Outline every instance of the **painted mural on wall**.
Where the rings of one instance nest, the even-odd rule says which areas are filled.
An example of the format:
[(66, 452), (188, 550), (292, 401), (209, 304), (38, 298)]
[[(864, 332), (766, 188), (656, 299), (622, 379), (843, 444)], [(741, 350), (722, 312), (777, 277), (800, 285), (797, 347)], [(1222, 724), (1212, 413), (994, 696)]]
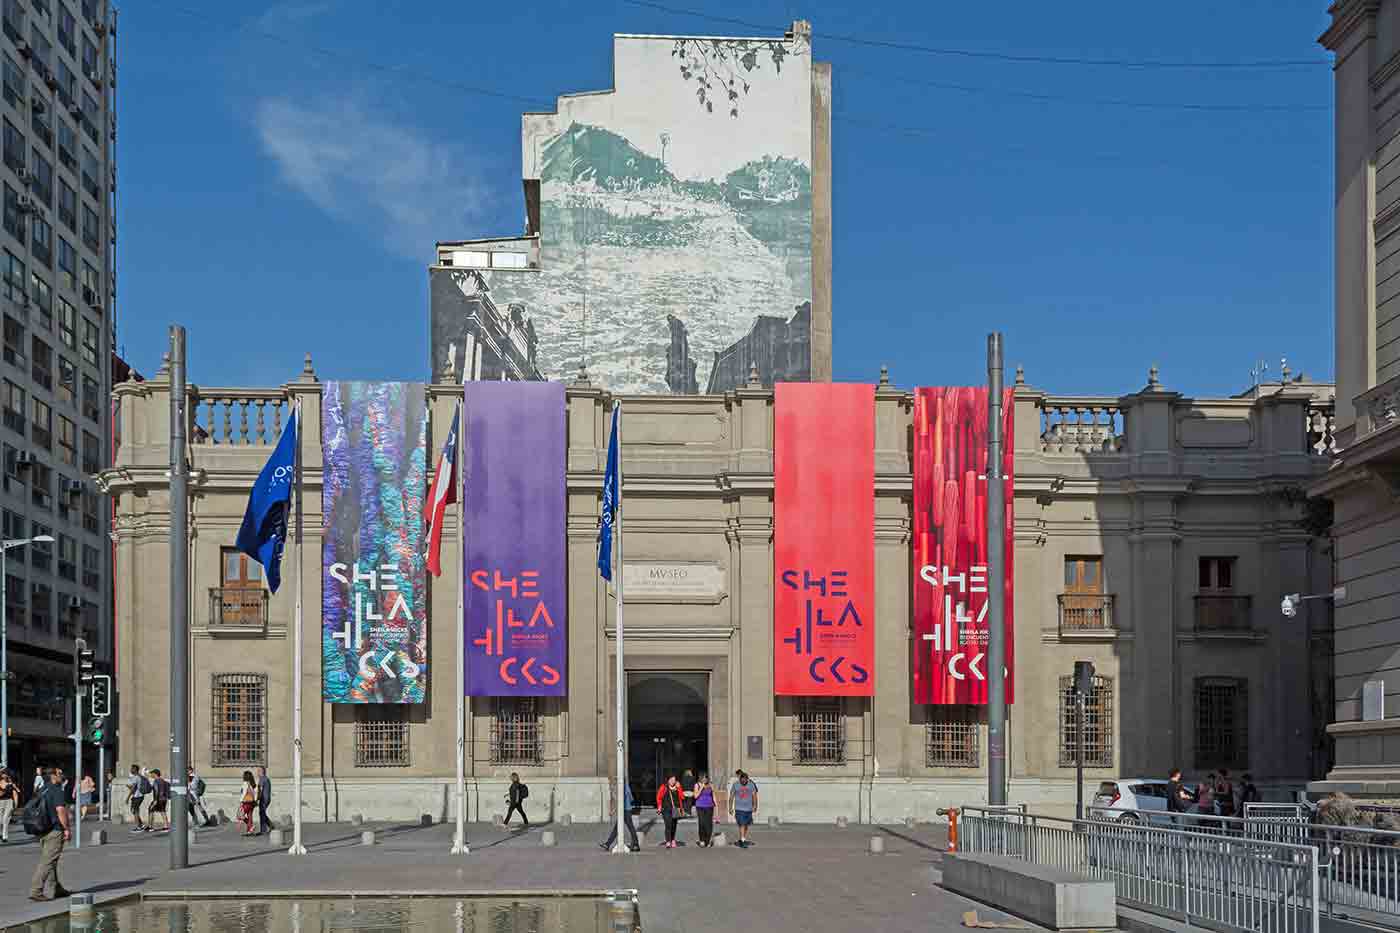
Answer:
[[(812, 282), (811, 75), (810, 47), (804, 38), (770, 40), (616, 37), (615, 46), (616, 91), (561, 98), (558, 112), (524, 117), (524, 177), (540, 179), (541, 268), (536, 271), (491, 270), (482, 275), (496, 307), (520, 307), (535, 328), (539, 373), (546, 379), (571, 379), (585, 362), (593, 379), (616, 391), (685, 394), (726, 390), (744, 382), (755, 365), (763, 382), (807, 380), (811, 369), (810, 323)], [(442, 372), (450, 347), (463, 345), (462, 322), (435, 303), (432, 333), (434, 372)]]

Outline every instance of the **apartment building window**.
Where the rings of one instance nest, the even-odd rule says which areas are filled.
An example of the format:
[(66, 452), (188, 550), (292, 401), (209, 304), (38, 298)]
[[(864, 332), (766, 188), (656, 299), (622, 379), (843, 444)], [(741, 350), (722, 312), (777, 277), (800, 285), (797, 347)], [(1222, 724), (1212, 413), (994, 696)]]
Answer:
[(91, 140), (96, 145), (100, 145), (99, 126), (101, 122), (101, 114), (96, 100), (85, 91), (82, 96), (83, 128)]
[(6, 36), (16, 42), (23, 41), (24, 13), (24, 8), (21, 0), (3, 0), (3, 30)]
[(85, 491), (82, 495), (83, 519), (83, 526), (84, 530), (93, 534), (100, 534), (100, 525), (98, 507), (98, 497), (96, 493)]
[(40, 198), (46, 207), (51, 206), (53, 199), (54, 173), (52, 164), (36, 149), (32, 149), (31, 153), (33, 158), (32, 169), (33, 180), (32, 189)]
[(82, 209), (83, 215), (82, 237), (85, 244), (95, 252), (101, 253), (100, 238), (100, 224), (98, 214), (85, 204)]
[(53, 260), (52, 240), (53, 232), (51, 225), (40, 216), (36, 215), (31, 219), (31, 250), (37, 262), (41, 263), (45, 266), (51, 268)]
[[(1113, 678), (1095, 675), (1090, 695), (1084, 701), (1084, 762), (1086, 766), (1104, 768), (1113, 767)], [(1059, 677), (1059, 767), (1074, 767), (1076, 762), (1078, 735), (1078, 699), (1071, 674)]]
[(4, 253), (4, 291), (6, 297), (20, 305), (26, 304), (27, 294), (27, 282), (25, 266), (21, 260), (7, 249)]
[(3, 95), (5, 100), (18, 110), (23, 110), (24, 105), (26, 82), (24, 71), (7, 53), (3, 58)]
[(1218, 593), (1233, 593), (1235, 561), (1235, 557), (1203, 557), (1198, 559), (1198, 586), (1201, 592)]
[(65, 416), (58, 415), (58, 451), (60, 461), (66, 465), (76, 467), (77, 463), (77, 453), (76, 444), (77, 430), (75, 424)]
[(101, 299), (101, 293), (100, 288), (101, 282), (99, 273), (87, 261), (82, 262), (82, 291), (84, 302), (90, 306), (99, 306)]
[(542, 724), (537, 699), (532, 697), (520, 698), (496, 698), (491, 722), (490, 739), (491, 760), (493, 764), (508, 765), (537, 765), (543, 762)]
[(75, 249), (67, 240), (60, 236), (57, 240), (57, 249), (59, 276), (63, 286), (70, 290), (75, 289), (77, 284), (77, 253)]
[[(30, 479), (31, 503), (36, 507), (47, 510), (52, 510), (53, 471), (51, 467), (36, 462), (30, 465)], [(47, 531), (34, 531), (34, 535), (50, 533)]]
[(60, 532), (58, 536), (58, 574), (61, 579), (76, 583), (77, 551), (76, 540)]
[(17, 368), (23, 368), (25, 364), (24, 351), (24, 328), (22, 323), (8, 315), (3, 315), (3, 358), (6, 363)]
[[(32, 54), (35, 61), (44, 67), (35, 69), (42, 75), (48, 75), (52, 62), (52, 44), (47, 37), (45, 29), (41, 28), (41, 24), (36, 20), (31, 24), (30, 43)], [(33, 5), (37, 12), (46, 12), (47, 4), (41, 0), (36, 0)]]
[(81, 60), (84, 73), (90, 75), (97, 72), (98, 64), (98, 53), (97, 48), (93, 42), (84, 34), (82, 45), (82, 55)]
[(83, 415), (88, 419), (95, 422), (101, 422), (101, 411), (98, 385), (96, 381), (85, 374), (82, 378), (82, 405)]
[(83, 471), (88, 474), (96, 474), (101, 468), (101, 444), (98, 437), (84, 430), (83, 435)]
[[(71, 171), (78, 172), (78, 166), (76, 154), (78, 149), (76, 130), (65, 120), (60, 117), (57, 121), (58, 151), (59, 163)], [(60, 68), (64, 67), (60, 62)]]
[(1195, 626), (1198, 631), (1237, 631), (1250, 629), (1250, 597), (1236, 592), (1236, 558), (1232, 556), (1206, 556), (1198, 558), (1198, 592), (1195, 598)]
[(34, 381), (46, 389), (53, 390), (53, 352), (51, 347), (36, 334), (31, 337), (30, 357), (31, 361), (31, 370)]
[(22, 242), (25, 238), (25, 214), (21, 211), (19, 201), (19, 192), (8, 184), (4, 184), (4, 205), (3, 224), (6, 231)]
[(97, 0), (82, 0), (82, 10), (84, 19), (90, 23), (94, 22), (98, 20), (98, 4)]
[(76, 35), (76, 22), (73, 13), (67, 9), (66, 5), (60, 3), (57, 31), (59, 43), (72, 57), (77, 58)]
[(267, 680), (266, 675), (251, 673), (227, 673), (212, 675), (211, 764), (215, 766), (254, 766), (266, 764)]
[[(25, 532), (25, 519), (20, 515), (6, 508), (3, 512), (3, 537), (7, 540), (13, 540), (26, 537)], [(10, 548), (6, 553), (6, 561), (21, 563), (25, 563), (24, 546)]]
[[(53, 553), (53, 542), (35, 542), (29, 546), (31, 550), (30, 563), (35, 569), (48, 572), (51, 568)], [(29, 535), (36, 537), (42, 535), (52, 535), (52, 529), (38, 522), (31, 522)]]
[(92, 198), (97, 199), (101, 197), (99, 180), (100, 174), (97, 157), (84, 147), (82, 151), (82, 165), (81, 180), (84, 188)]
[(46, 115), (48, 111), (44, 108), (31, 108), (30, 125), (38, 139), (42, 141), (47, 149), (52, 149), (54, 142), (54, 136)]
[[(59, 309), (59, 334), (62, 344), (70, 349), (76, 349), (76, 308), (60, 295), (57, 300)], [(58, 241), (63, 244), (62, 238)]]
[(59, 355), (58, 360), (58, 378), (55, 393), (59, 401), (75, 406), (77, 395), (77, 374), (76, 367), (72, 360)]
[(39, 323), (44, 331), (51, 331), (53, 327), (53, 297), (52, 290), (48, 283), (38, 275), (36, 271), (31, 270), (30, 285), (30, 292), (31, 302), (38, 311)]
[(69, 108), (75, 102), (77, 90), (75, 74), (64, 60), (60, 58), (57, 63), (57, 77), (58, 85), (57, 92), (64, 106)]
[(405, 707), (393, 705), (360, 705), (355, 708), (356, 716), (354, 738), (355, 766), (360, 767), (407, 767), (411, 764), (409, 739), (410, 733)]
[(3, 160), (6, 165), (17, 172), (25, 170), (26, 141), (22, 133), (6, 118), (3, 125)]
[(99, 329), (96, 323), (85, 319), (82, 323), (83, 335), (81, 354), (83, 361), (94, 367), (98, 365), (99, 355), (98, 345), (99, 337)]
[(58, 182), (58, 192), (59, 196), (57, 209), (60, 221), (72, 232), (77, 233), (77, 208), (78, 202), (77, 191), (64, 180), (60, 178)]
[(30, 608), (31, 624), (35, 627), (46, 631), (52, 628), (54, 611), (52, 586), (45, 583), (31, 583), (31, 603)]
[(26, 411), (27, 395), (24, 389), (7, 379), (3, 382), (4, 394), (4, 400), (3, 419), (6, 427), (19, 433), (22, 437), (26, 430)]
[(980, 722), (982, 717), (979, 707), (968, 705), (945, 705), (930, 707), (930, 719), (926, 724), (926, 767), (944, 767), (977, 768), (980, 763)]
[(98, 589), (100, 584), (100, 553), (97, 548), (89, 545), (83, 545), (82, 552), (82, 582), (84, 587), (91, 589)]
[(34, 445), (46, 451), (51, 450), (53, 441), (52, 434), (52, 409), (50, 405), (35, 395), (31, 400), (31, 437)]
[(1248, 768), (1248, 682), (1244, 679), (1212, 677), (1196, 678), (1194, 683), (1195, 731), (1195, 766), (1199, 769), (1213, 769), (1223, 767), (1242, 769)]
[(800, 698), (793, 722), (793, 763), (801, 765), (831, 765), (844, 763), (846, 759), (845, 720), (841, 698), (822, 697), (818, 698)]

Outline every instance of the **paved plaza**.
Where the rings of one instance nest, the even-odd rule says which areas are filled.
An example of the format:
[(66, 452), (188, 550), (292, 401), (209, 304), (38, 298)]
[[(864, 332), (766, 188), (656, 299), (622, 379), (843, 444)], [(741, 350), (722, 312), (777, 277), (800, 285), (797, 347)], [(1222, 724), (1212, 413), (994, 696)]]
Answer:
[[(63, 881), (73, 891), (92, 891), (100, 901), (136, 894), (346, 894), (377, 895), (587, 891), (634, 888), (640, 892), (643, 930), (673, 933), (758, 929), (774, 933), (877, 929), (888, 933), (961, 929), (962, 911), (975, 907), (985, 919), (1005, 916), (934, 886), (946, 839), (945, 828), (759, 826), (751, 849), (696, 847), (694, 821), (685, 821), (679, 838), (690, 844), (676, 850), (659, 849), (659, 824), (652, 828), (642, 852), (626, 857), (607, 855), (597, 848), (608, 828), (597, 824), (539, 827), (522, 834), (487, 825), (469, 826), (470, 856), (450, 855), (451, 826), (371, 825), (383, 841), (372, 848), (359, 845), (361, 827), (341, 824), (306, 826), (309, 855), (295, 859), (263, 838), (240, 838), (233, 826), (200, 830), (186, 871), (169, 871), (169, 837), (130, 834), (124, 826), (109, 826), (109, 845), (66, 850), (62, 864)], [(10, 928), (54, 913), (55, 904), (33, 904), (26, 897), (38, 847), (26, 837), (12, 834), (10, 844), (0, 849), (0, 924)], [(885, 854), (869, 855), (867, 850), (872, 835), (884, 839)], [(547, 849), (540, 842), (544, 827), (556, 833), (559, 846)], [(733, 838), (733, 825), (720, 827)]]

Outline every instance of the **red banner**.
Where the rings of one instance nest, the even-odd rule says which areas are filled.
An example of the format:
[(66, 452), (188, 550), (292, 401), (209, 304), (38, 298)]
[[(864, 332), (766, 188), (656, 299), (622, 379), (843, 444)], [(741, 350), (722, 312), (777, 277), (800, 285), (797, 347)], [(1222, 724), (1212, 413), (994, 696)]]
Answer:
[[(914, 611), (913, 679), (916, 704), (986, 704), (988, 697), (986, 662), (988, 597), (987, 458), (988, 392), (985, 387), (923, 387), (916, 391), (914, 412), (913, 537)], [(1006, 703), (1013, 702), (1014, 645), (1013, 640), (1013, 438), (1014, 408), (1012, 391), (1006, 390), (1003, 408), (1003, 457), (1005, 528), (992, 532), (1002, 534), (1005, 544), (1005, 613)]]
[(867, 384), (782, 383), (775, 386), (774, 521), (775, 581), (774, 622), (774, 683), (777, 696), (873, 696), (874, 687), (874, 387)]

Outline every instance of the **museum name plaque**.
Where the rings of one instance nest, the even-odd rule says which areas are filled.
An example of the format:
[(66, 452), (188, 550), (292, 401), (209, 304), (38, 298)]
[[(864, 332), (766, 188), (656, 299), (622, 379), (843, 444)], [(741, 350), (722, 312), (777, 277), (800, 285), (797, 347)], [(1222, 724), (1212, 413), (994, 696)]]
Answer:
[(623, 571), (624, 596), (627, 602), (688, 603), (716, 604), (724, 598), (726, 571), (718, 562), (660, 561), (625, 561)]

